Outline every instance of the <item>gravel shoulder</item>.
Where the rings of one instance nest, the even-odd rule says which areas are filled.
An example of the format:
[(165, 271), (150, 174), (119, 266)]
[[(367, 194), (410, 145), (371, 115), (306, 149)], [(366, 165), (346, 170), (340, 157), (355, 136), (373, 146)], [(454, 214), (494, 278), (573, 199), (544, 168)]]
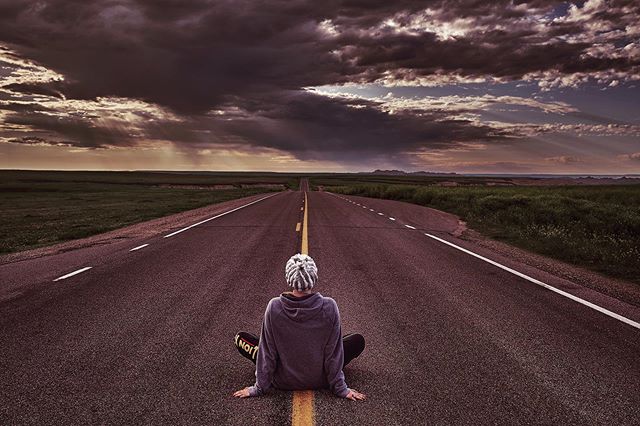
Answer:
[(604, 276), (595, 272), (559, 261), (551, 258), (530, 252), (486, 237), (472, 229), (467, 228), (461, 233), (460, 238), (479, 246), (492, 251), (506, 258), (528, 265), (577, 284), (638, 307), (640, 307), (640, 286), (634, 283)]

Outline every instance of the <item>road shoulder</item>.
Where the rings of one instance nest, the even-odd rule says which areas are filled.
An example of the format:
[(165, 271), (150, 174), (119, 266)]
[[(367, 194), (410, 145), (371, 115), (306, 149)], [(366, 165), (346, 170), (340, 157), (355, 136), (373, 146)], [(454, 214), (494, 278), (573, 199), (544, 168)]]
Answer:
[(493, 256), (498, 262), (496, 255), (516, 270), (521, 267), (527, 270), (535, 270), (543, 272), (547, 277), (551, 276), (563, 281), (563, 286), (575, 287), (579, 286), (597, 292), (607, 298), (611, 298), (629, 305), (635, 308), (640, 308), (640, 286), (634, 283), (605, 276), (592, 271), (541, 255), (489, 238), (470, 228), (456, 215), (442, 211), (406, 202), (356, 196), (346, 197), (380, 211), (384, 211), (390, 215), (395, 214), (396, 218), (406, 223), (414, 224), (424, 231), (431, 232), (447, 237), (450, 241), (462, 244), (468, 249), (483, 255)]
[(84, 238), (68, 241), (53, 245), (0, 256), (0, 265), (29, 260), (95, 246), (105, 246), (117, 242), (128, 240), (148, 238), (174, 229), (190, 225), (203, 219), (243, 205), (256, 200), (265, 196), (265, 194), (254, 195), (214, 204), (131, 225), (118, 229)]

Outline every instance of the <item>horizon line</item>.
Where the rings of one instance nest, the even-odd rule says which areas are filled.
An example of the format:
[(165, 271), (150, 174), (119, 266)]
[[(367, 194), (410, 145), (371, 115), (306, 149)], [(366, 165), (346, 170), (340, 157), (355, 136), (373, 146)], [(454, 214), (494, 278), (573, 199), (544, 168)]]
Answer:
[[(442, 175), (450, 175), (478, 177), (485, 176), (520, 176), (529, 177), (533, 176), (566, 177), (617, 177), (621, 178), (626, 177), (640, 177), (640, 173), (550, 173), (532, 172), (528, 173), (508, 172), (433, 172), (424, 170), (416, 171), (392, 170), (382, 170), (381, 174), (374, 171), (279, 171), (257, 170), (205, 170), (183, 169), (51, 169), (1, 168), (0, 166), (0, 171), (23, 171), (46, 172), (128, 172), (133, 173), (137, 172), (152, 173), (251, 173), (258, 174), (262, 173), (275, 174), (301, 175), (310, 174), (360, 174), (397, 176), (427, 173), (435, 176)], [(399, 173), (383, 173), (387, 171), (396, 171)]]

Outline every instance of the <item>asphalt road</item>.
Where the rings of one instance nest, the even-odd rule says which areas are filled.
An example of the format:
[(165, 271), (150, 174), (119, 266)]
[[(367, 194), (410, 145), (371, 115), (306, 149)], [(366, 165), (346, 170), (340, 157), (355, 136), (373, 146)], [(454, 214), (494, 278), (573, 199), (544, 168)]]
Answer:
[[(325, 391), (315, 392), (315, 424), (640, 424), (640, 330), (423, 235), (425, 231), (461, 245), (467, 244), (450, 235), (456, 225), (449, 216), (403, 203), (308, 192), (309, 252), (319, 266), (318, 292), (334, 297), (340, 306), (344, 333), (361, 332), (368, 342), (364, 354), (345, 369), (348, 385), (367, 394), (368, 400), (359, 403), (337, 399)], [(1, 285), (12, 288), (0, 296), (0, 424), (289, 424), (292, 394), (280, 391), (266, 397), (237, 401), (230, 393), (253, 382), (253, 365), (238, 355), (231, 341), (237, 330), (258, 332), (267, 301), (284, 289), (283, 266), (290, 255), (300, 250), (301, 234), (295, 227), (302, 219), (303, 192), (284, 192), (167, 238), (156, 237), (18, 262), (0, 266)], [(638, 317), (638, 309), (609, 300), (514, 262), (507, 265), (608, 307)], [(59, 281), (52, 280), (89, 265), (93, 268)], [(128, 250), (149, 243), (137, 251)]]

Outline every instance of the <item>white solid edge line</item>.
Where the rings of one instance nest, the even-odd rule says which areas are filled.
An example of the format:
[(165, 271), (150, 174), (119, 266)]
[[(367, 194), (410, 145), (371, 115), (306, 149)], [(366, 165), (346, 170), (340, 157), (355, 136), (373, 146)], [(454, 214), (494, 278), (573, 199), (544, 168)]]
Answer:
[[(632, 320), (593, 303), (580, 298), (536, 279), (492, 260), (438, 237), (428, 233), (424, 233), (424, 235), (450, 246), (454, 248), (484, 261), (522, 278), (576, 302), (593, 309), (608, 316), (618, 320), (635, 328), (640, 330), (640, 323)], [(417, 229), (410, 225), (403, 225), (411, 229)], [(395, 221), (395, 218), (389, 217), (390, 220)]]
[(181, 229), (164, 236), (164, 238), (168, 238), (192, 228), (201, 224), (220, 217), (228, 214), (251, 205), (266, 199), (275, 196), (281, 192), (278, 192), (259, 199), (233, 209), (222, 213), (210, 218), (201, 221)]
[(62, 276), (57, 278), (53, 280), (54, 282), (57, 281), (62, 280), (81, 273), (90, 269), (92, 269), (92, 267), (85, 267), (75, 271)]
[(130, 252), (138, 250), (143, 248), (149, 246), (149, 244), (144, 244), (133, 248), (129, 250)]
[(640, 329), (640, 323), (632, 320), (585, 300), (547, 284), (534, 278), (510, 268), (492, 260), (452, 243), (436, 236), (424, 232), (424, 235), (443, 243), (500, 268), (522, 278), (556, 293), (611, 317), (638, 329)]

